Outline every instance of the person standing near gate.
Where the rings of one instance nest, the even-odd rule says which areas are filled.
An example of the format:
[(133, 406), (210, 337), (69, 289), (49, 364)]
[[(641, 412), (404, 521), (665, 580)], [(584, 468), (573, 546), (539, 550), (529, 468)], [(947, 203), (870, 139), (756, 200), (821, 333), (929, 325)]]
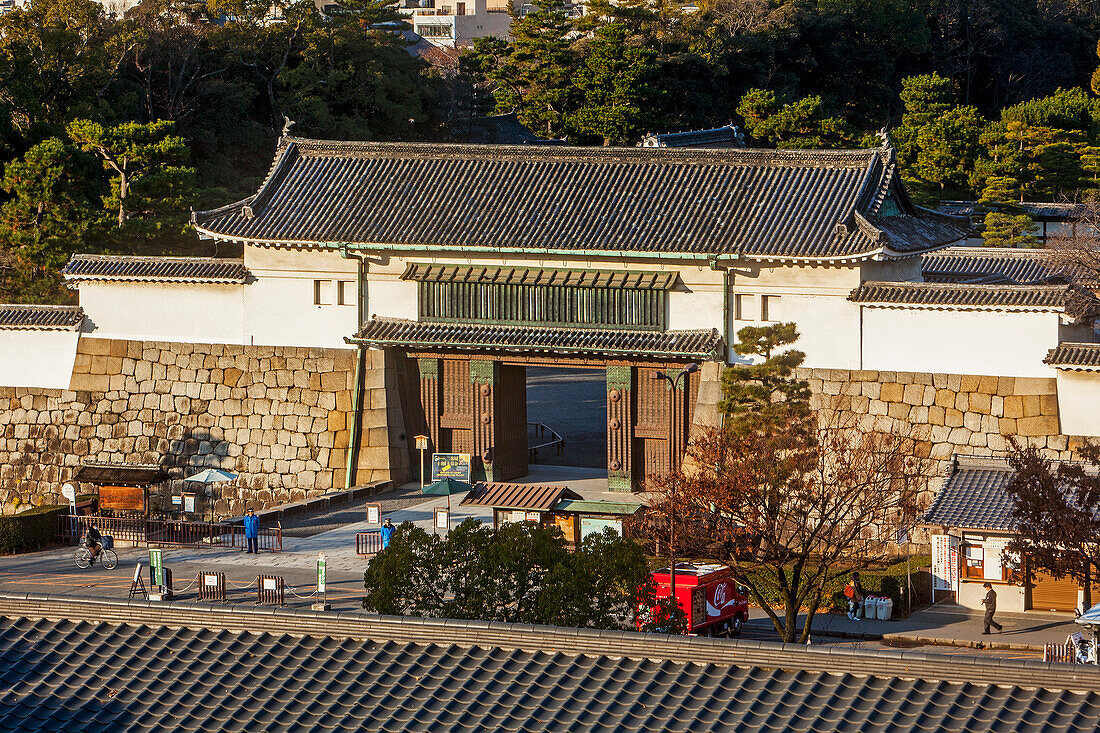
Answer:
[(254, 513), (253, 509), (249, 507), (244, 518), (244, 527), (247, 546), (246, 553), (258, 554), (258, 541), (259, 519)]
[(383, 550), (387, 548), (391, 540), (391, 538), (395, 530), (395, 528), (389, 518), (386, 518), (380, 529), (381, 540), (382, 548)]
[(996, 602), (997, 596), (990, 582), (986, 582), (982, 585), (987, 591), (982, 601), (983, 605), (985, 606), (983, 635), (990, 635), (990, 626), (996, 627), (999, 633), (1003, 629), (1002, 625), (998, 623), (994, 620), (994, 615), (996, 611)]

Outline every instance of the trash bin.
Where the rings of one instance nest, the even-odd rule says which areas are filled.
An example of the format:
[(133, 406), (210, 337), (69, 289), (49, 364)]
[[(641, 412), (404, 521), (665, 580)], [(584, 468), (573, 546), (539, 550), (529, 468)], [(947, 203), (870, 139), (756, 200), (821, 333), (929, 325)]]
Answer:
[(892, 615), (893, 599), (886, 597), (881, 599), (878, 608), (878, 614), (877, 618), (880, 620), (890, 620)]
[(864, 599), (864, 618), (868, 620), (873, 620), (877, 618), (878, 598), (874, 596), (866, 596)]

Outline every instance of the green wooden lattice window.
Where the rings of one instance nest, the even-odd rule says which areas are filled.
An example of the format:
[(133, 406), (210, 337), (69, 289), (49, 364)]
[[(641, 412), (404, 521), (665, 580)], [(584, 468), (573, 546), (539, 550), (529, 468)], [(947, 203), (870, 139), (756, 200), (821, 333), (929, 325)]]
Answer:
[(543, 325), (651, 330), (664, 330), (667, 294), (664, 290), (543, 286), (454, 282), (419, 282), (419, 311), (421, 319), (429, 321)]

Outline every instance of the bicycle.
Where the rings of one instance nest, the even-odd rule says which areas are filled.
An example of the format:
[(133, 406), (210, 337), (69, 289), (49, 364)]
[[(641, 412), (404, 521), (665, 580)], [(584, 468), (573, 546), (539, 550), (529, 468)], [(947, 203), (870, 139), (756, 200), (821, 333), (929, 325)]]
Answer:
[[(81, 569), (88, 569), (93, 563), (91, 552), (82, 540), (81, 547), (74, 553), (74, 559), (77, 566)], [(117, 566), (117, 555), (113, 550), (107, 549), (105, 545), (95, 559), (100, 561), (103, 568), (109, 570)]]

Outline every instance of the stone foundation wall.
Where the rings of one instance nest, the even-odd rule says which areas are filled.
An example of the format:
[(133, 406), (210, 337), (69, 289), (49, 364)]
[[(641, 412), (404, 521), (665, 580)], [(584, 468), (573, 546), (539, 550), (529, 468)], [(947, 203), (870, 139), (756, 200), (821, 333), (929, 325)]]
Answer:
[[(308, 348), (234, 346), (127, 341), (81, 338), (69, 391), (0, 387), (0, 512), (11, 513), (42, 503), (62, 503), (60, 487), (85, 460), (160, 464), (177, 481), (203, 467), (217, 467), (240, 475), (231, 485), (218, 485), (215, 509), (219, 515), (239, 514), (246, 504), (264, 507), (297, 500), (344, 486), (353, 406), (355, 351)], [(409, 465), (399, 402), (387, 396), (397, 394), (395, 369), (385, 352), (367, 352), (362, 387), (362, 419), (358, 449), (357, 483), (390, 479), (407, 481)], [(164, 494), (181, 489), (174, 481), (162, 488)]]
[(1061, 434), (1058, 412), (1056, 379), (852, 370), (799, 369), (798, 376), (809, 381), (813, 396), (812, 406), (820, 410), (833, 410), (865, 429), (893, 430), (909, 426), (913, 437), (921, 441), (931, 458), (942, 461), (954, 453), (986, 457), (1004, 455), (1010, 448), (1007, 438), (1015, 437), (1019, 443), (1038, 447), (1053, 459), (1071, 459), (1084, 439)]

